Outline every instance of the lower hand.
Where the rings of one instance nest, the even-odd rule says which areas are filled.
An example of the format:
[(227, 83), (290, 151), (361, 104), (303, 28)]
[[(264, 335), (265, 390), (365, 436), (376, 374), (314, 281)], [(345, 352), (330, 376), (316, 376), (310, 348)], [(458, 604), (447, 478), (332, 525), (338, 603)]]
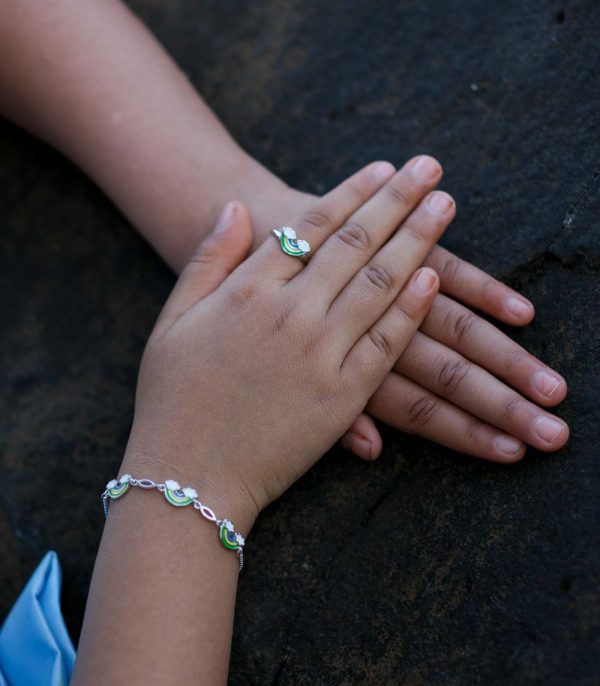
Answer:
[[(569, 438), (566, 423), (541, 408), (555, 406), (564, 399), (567, 389), (564, 379), (491, 324), (472, 312), (469, 308), (477, 309), (507, 324), (521, 326), (528, 324), (534, 316), (534, 308), (525, 297), (436, 244), (422, 264), (436, 269), (440, 277), (440, 293), (420, 330), (366, 408), (371, 415), (398, 429), (419, 435), (461, 452), (485, 459), (506, 463), (518, 461), (525, 455), (525, 443), (543, 451), (559, 450)], [(277, 216), (282, 223), (307, 221), (318, 229), (328, 218), (314, 213), (316, 197), (287, 188), (279, 188), (252, 213), (255, 220), (255, 247), (261, 243), (272, 227), (268, 222)], [(381, 451), (381, 438), (370, 415), (361, 414), (343, 438), (342, 444), (364, 459), (375, 459)], [(430, 174), (420, 182), (423, 194), (432, 189), (442, 176), (440, 166), (434, 160)]]

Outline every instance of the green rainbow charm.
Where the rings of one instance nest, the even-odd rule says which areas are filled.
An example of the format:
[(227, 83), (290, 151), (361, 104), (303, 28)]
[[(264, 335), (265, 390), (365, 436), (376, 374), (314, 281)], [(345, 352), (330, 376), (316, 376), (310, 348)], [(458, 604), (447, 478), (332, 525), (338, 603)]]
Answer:
[(220, 532), (220, 541), (225, 548), (229, 550), (238, 550), (244, 545), (245, 541), (242, 535), (238, 533), (236, 533), (232, 522), (228, 519), (224, 519), (221, 525)]
[(273, 231), (274, 235), (279, 239), (282, 250), (287, 254), (291, 256), (300, 257), (305, 255), (310, 252), (310, 244), (306, 241), (301, 239), (297, 239), (295, 231), (290, 227), (282, 227), (282, 230), (274, 229)]
[(182, 489), (179, 484), (179, 483), (173, 480), (165, 480), (165, 489), (164, 494), (167, 501), (171, 504), (178, 507), (183, 507), (191, 504), (198, 495), (196, 491), (192, 488), (187, 487)]
[(129, 481), (131, 477), (127, 473), (126, 475), (121, 476), (119, 480), (114, 479), (108, 482), (106, 487), (108, 495), (112, 499), (117, 499), (121, 497), (130, 489), (130, 485)]

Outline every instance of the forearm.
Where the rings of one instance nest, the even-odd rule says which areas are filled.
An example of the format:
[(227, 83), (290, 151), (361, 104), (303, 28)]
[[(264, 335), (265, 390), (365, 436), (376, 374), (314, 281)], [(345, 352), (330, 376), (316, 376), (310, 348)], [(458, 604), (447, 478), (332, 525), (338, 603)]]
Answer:
[[(219, 529), (191, 507), (176, 508), (169, 505), (159, 492), (132, 487), (126, 495), (112, 504), (94, 569), (72, 684), (153, 684), (180, 683), (225, 684), (227, 680), (238, 573), (238, 556), (219, 545)], [(213, 481), (210, 486), (205, 474), (209, 472), (195, 459), (178, 468), (177, 460), (173, 460), (166, 473), (161, 473), (161, 467), (128, 452), (119, 475), (126, 471), (138, 478), (147, 477), (159, 481), (174, 477), (184, 484), (203, 484), (202, 500), (221, 516), (230, 516), (247, 533), (255, 517), (245, 508), (236, 506), (234, 499), (222, 497), (224, 491)]]
[(234, 141), (199, 96), (190, 83), (146, 28), (118, 0), (96, 0), (84, 3), (79, 0), (5, 0), (0, 6), (0, 112), (60, 150), (90, 175), (173, 268), (179, 270), (201, 238), (209, 230), (223, 204), (236, 197), (246, 203), (261, 226), (265, 196), (282, 194), (282, 204), (289, 188), (244, 152)]

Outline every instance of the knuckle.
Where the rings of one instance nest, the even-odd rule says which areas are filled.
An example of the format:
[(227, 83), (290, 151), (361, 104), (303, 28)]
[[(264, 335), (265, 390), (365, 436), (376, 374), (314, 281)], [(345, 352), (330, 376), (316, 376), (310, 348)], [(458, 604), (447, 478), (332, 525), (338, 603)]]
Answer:
[(481, 286), (481, 295), (485, 302), (493, 302), (499, 294), (501, 287), (500, 283), (491, 277), (487, 277)]
[(227, 293), (227, 301), (232, 307), (241, 309), (247, 307), (249, 303), (257, 297), (258, 293), (258, 285), (253, 281), (246, 281), (246, 282), (232, 286)]
[(461, 266), (461, 261), (458, 257), (451, 255), (444, 260), (441, 269), (441, 275), (447, 284), (452, 284), (456, 279), (460, 270)]
[(517, 416), (522, 408), (522, 401), (520, 397), (516, 395), (510, 395), (504, 400), (502, 404), (501, 413), (506, 419), (511, 420)]
[(294, 305), (291, 300), (285, 300), (277, 310), (275, 310), (272, 325), (272, 330), (274, 334), (281, 333), (286, 327), (294, 310)]
[(368, 282), (374, 286), (377, 291), (388, 292), (392, 291), (396, 289), (396, 281), (387, 269), (380, 264), (374, 263), (368, 263), (363, 269), (364, 275)]
[(422, 395), (410, 403), (407, 409), (407, 420), (409, 428), (414, 431), (419, 430), (430, 423), (437, 410), (438, 402), (433, 396), (426, 395)]
[(344, 243), (353, 248), (364, 251), (368, 251), (371, 245), (371, 239), (368, 232), (364, 226), (356, 222), (347, 222), (335, 235)]
[(384, 355), (388, 359), (392, 359), (394, 352), (394, 348), (393, 343), (388, 335), (384, 331), (377, 327), (375, 327), (368, 332), (369, 339), (378, 352)]
[(405, 232), (414, 243), (421, 245), (429, 245), (430, 241), (428, 237), (425, 234), (423, 225), (419, 223), (416, 224), (414, 223), (405, 222), (401, 228), (403, 232)]
[(443, 295), (439, 295), (434, 298), (430, 308), (429, 316), (436, 321), (443, 330), (447, 330), (447, 325), (448, 323), (446, 319), (448, 310), (447, 305), (447, 298)]
[(465, 360), (461, 359), (455, 360), (444, 360), (439, 367), (437, 377), (438, 387), (445, 396), (450, 396), (454, 395), (465, 379), (471, 368), (471, 364)]
[(303, 332), (302, 355), (307, 357), (314, 353), (320, 345), (322, 340), (322, 331), (316, 327), (303, 327)]
[(332, 221), (325, 211), (321, 210), (311, 210), (306, 212), (302, 215), (301, 222), (302, 224), (319, 230), (328, 233), (332, 232), (334, 228)]
[(504, 357), (504, 370), (507, 375), (514, 375), (515, 371), (521, 368), (524, 362), (525, 362), (529, 359), (529, 355), (523, 350), (519, 348), (515, 348), (511, 347), (506, 353)]
[(464, 338), (469, 334), (475, 325), (477, 320), (474, 314), (468, 311), (460, 311), (457, 313), (453, 308), (446, 316), (444, 322), (444, 326), (451, 338), (456, 344), (461, 343)]
[(471, 418), (467, 423), (464, 430), (464, 435), (467, 441), (476, 443), (482, 438), (482, 434), (485, 432), (486, 428), (485, 424), (480, 420), (476, 418)]
[(210, 245), (206, 244), (202, 244), (196, 249), (191, 258), (190, 261), (191, 264), (203, 265), (210, 265), (214, 263), (216, 256), (213, 250)]
[(387, 195), (389, 200), (390, 200), (403, 209), (407, 208), (409, 205), (409, 200), (406, 194), (398, 184), (389, 183), (384, 187), (384, 191)]
[(343, 390), (330, 381), (327, 385), (323, 384), (314, 389), (314, 398), (316, 402), (320, 407), (323, 414), (341, 425), (347, 425), (347, 421), (345, 417), (340, 414), (340, 398), (343, 394)]
[(419, 322), (417, 318), (416, 311), (417, 310), (413, 311), (407, 307), (406, 299), (402, 303), (395, 301), (392, 306), (395, 310), (396, 316), (400, 317), (406, 326), (413, 328), (416, 328)]
[(364, 183), (361, 183), (358, 178), (353, 178), (348, 181), (346, 186), (346, 190), (352, 195), (355, 201), (360, 203), (364, 202), (366, 198), (370, 195), (367, 188), (366, 189)]

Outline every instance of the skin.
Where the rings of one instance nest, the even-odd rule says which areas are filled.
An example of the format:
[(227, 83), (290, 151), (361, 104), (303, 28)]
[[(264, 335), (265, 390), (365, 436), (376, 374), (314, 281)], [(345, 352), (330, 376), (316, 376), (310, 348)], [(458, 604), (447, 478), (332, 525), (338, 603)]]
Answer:
[[(275, 225), (303, 226), (304, 236), (311, 242), (329, 227), (313, 210), (316, 197), (292, 189), (241, 150), (198, 95), (193, 87), (143, 25), (118, 0), (99, 0), (83, 3), (78, 0), (4, 0), (0, 5), (0, 112), (58, 148), (90, 175), (172, 267), (179, 272), (224, 205), (234, 197), (247, 204), (253, 220), (252, 250), (259, 248)], [(364, 459), (373, 459), (381, 452), (381, 438), (371, 417), (474, 456), (506, 463), (522, 459), (528, 444), (544, 452), (560, 449), (568, 439), (568, 426), (546, 410), (563, 401), (568, 387), (561, 376), (462, 305), (482, 311), (506, 323), (522, 327), (534, 317), (533, 305), (518, 293), (436, 245), (422, 261), (439, 273), (441, 293), (420, 331), (372, 399), (343, 438), (343, 444)], [(441, 165), (430, 157), (421, 156), (421, 191), (433, 190), (442, 177)]]
[[(415, 334), (436, 294), (440, 283), (434, 270), (418, 267), (451, 220), (455, 204), (448, 194), (423, 192), (407, 166), (388, 179), (372, 164), (315, 203), (313, 210), (329, 218), (329, 230), (315, 236), (309, 263), (285, 255), (275, 240), (267, 242), (243, 263), (252, 238), (250, 216), (241, 202), (228, 205), (215, 230), (183, 272), (150, 337), (140, 369), (134, 423), (121, 471), (159, 481), (171, 478), (196, 487), (218, 516), (230, 518), (245, 536), (260, 512), (299, 478), (334, 444), (364, 407)], [(158, 494), (135, 489), (112, 505), (94, 571), (72, 684), (226, 684), (237, 583), (236, 555), (219, 546), (216, 527), (198, 517), (192, 508), (171, 509)], [(401, 190), (408, 203), (389, 202)], [(370, 226), (368, 234), (356, 228)]]

